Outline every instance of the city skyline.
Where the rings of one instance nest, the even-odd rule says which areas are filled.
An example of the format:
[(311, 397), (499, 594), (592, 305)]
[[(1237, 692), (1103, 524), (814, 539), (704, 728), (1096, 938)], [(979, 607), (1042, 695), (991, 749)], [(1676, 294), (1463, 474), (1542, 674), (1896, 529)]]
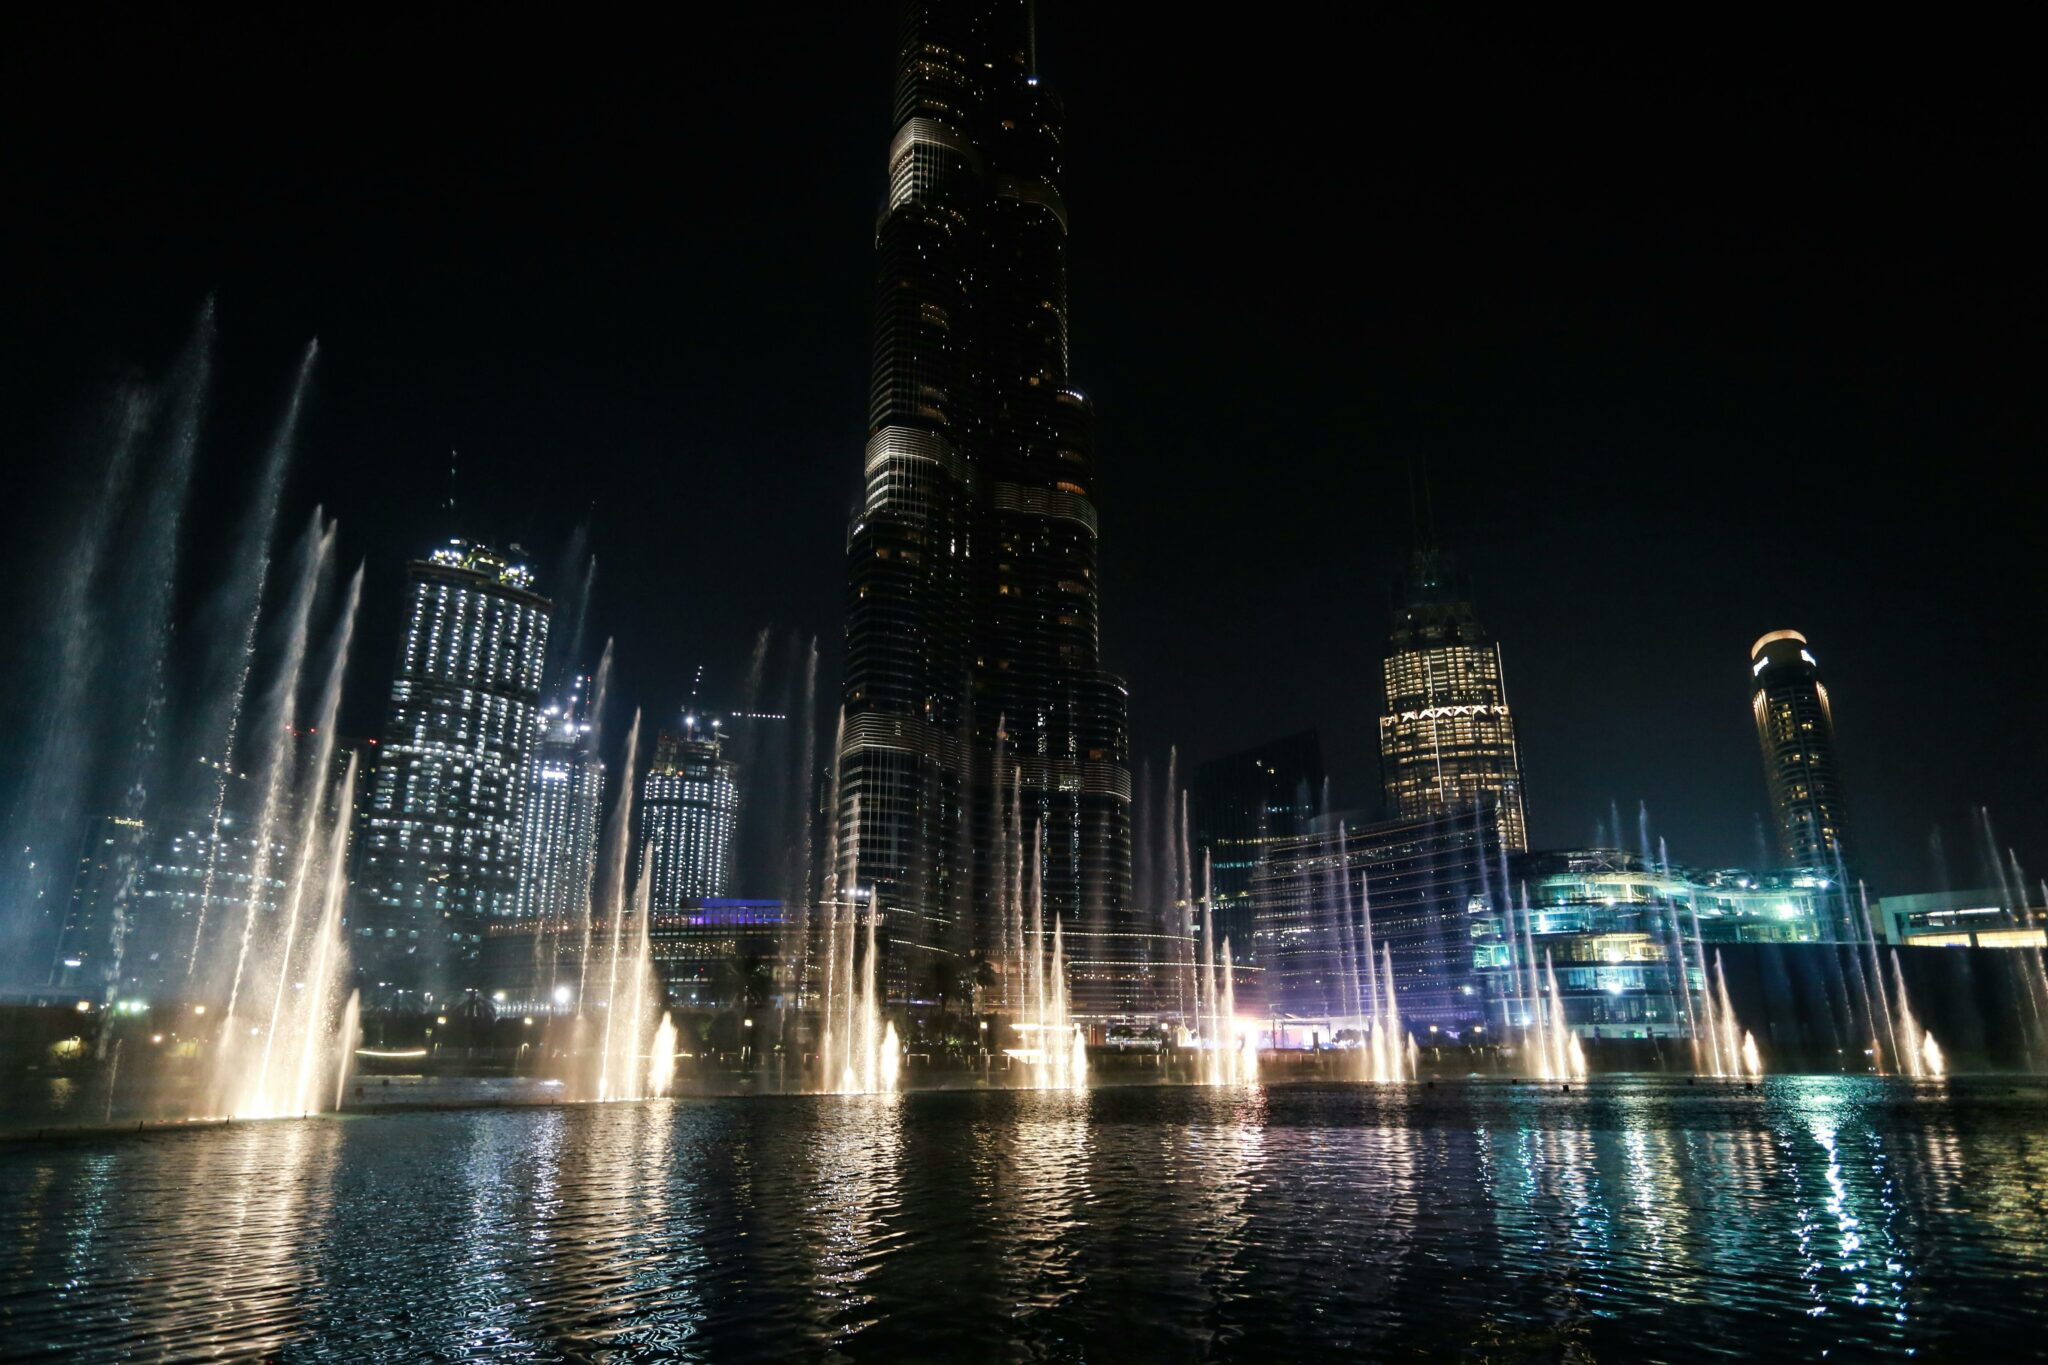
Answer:
[[(1415, 317), (1398, 289), (1357, 317), (1373, 397), (1358, 398), (1319, 361), (1274, 388), (1279, 479), (1229, 479), (1164, 378), (1187, 355), (1165, 280), (1224, 233), (1133, 211), (1186, 152), (1120, 182), (1113, 171), (1168, 115), (1242, 146), (1165, 60), (1132, 92), (1103, 77), (1138, 35), (1099, 16), (1050, 28), (1042, 57), (1079, 121), (1071, 172), (1095, 222), (1075, 237), (1080, 365), (1105, 424), (1105, 662), (1133, 681), (1135, 754), (1159, 768), (1171, 743), (1192, 763), (1311, 724), (1322, 730), (1338, 806), (1362, 805), (1378, 785), (1369, 693), (1388, 588), (1406, 549), (1401, 470), (1419, 455), (1432, 460), (1443, 539), (1465, 560), (1493, 631), (1508, 644), (1535, 847), (1584, 844), (1613, 801), (1630, 822), (1638, 799), (1696, 862), (1750, 863), (1767, 801), (1730, 659), (1761, 631), (1791, 626), (1828, 642), (1829, 675), (1846, 688), (1839, 745), (1874, 877), (1894, 883), (1930, 882), (1929, 827), (1966, 846), (1966, 810), (1928, 809), (1927, 786), (1987, 804), (2022, 851), (2045, 839), (2013, 754), (2038, 744), (2041, 722), (2000, 690), (1988, 646), (2026, 569), (2016, 508), (1968, 504), (2038, 416), (1996, 365), (1964, 366), (2007, 327), (2008, 307), (1975, 302), (1978, 326), (1935, 325), (1946, 296), (1906, 278), (1877, 318), (1889, 352), (1815, 313), (1859, 278), (1778, 233), (1770, 280), (1810, 270), (1793, 322), (1805, 355), (1755, 349), (1760, 294), (1734, 292), (1720, 321), (1696, 290), (1675, 289), (1672, 319), (1597, 318), (1635, 288), (1587, 253), (1560, 257), (1587, 303), (1560, 307), (1562, 385), (1509, 437), (1488, 413), (1528, 391), (1488, 358), (1532, 318), (1527, 289), (1484, 302), (1499, 235), (1429, 252), (1426, 271), (1481, 321), (1469, 346), (1445, 330), (1423, 332), (1425, 363), (1387, 354)], [(177, 238), (128, 251), (103, 280), (85, 278), (90, 243), (19, 253), (77, 288), (63, 320), (23, 296), (24, 364), (4, 382), (28, 439), (55, 450), (109, 365), (161, 365), (204, 291), (218, 290), (231, 380), (207, 420), (230, 438), (262, 427), (294, 345), (315, 331), (325, 340), (292, 502), (328, 501), (368, 569), (365, 658), (395, 646), (398, 564), (454, 532), (529, 544), (548, 592), (561, 594), (577, 523), (596, 500), (597, 636), (620, 637), (619, 701), (662, 714), (682, 701), (690, 668), (707, 661), (736, 687), (750, 634), (765, 621), (818, 637), (836, 677), (839, 593), (830, 545), (852, 494), (839, 453), (857, 435), (869, 319), (861, 213), (884, 189), (872, 147), (888, 133), (889, 28), (857, 15), (811, 27), (787, 56), (792, 79), (848, 113), (844, 130), (783, 114), (751, 146), (718, 150), (707, 178), (818, 205), (824, 222), (766, 296), (772, 318), (821, 329), (791, 360), (821, 397), (795, 412), (755, 403), (756, 428), (669, 422), (647, 361), (671, 356), (681, 401), (717, 368), (629, 308), (625, 333), (577, 354), (549, 337), (576, 314), (536, 283), (538, 311), (492, 346), (456, 345), (417, 375), (375, 355), (402, 321), (437, 317), (466, 337), (477, 289), (548, 232), (505, 223), (482, 239), (486, 254), (406, 302), (342, 303), (309, 263), (332, 258), (358, 283), (389, 265), (388, 215), (367, 208), (365, 255), (299, 242), (289, 204), (257, 220), (258, 251), (227, 261), (221, 223), (199, 207)], [(793, 497), (686, 552), (700, 575), (735, 557), (768, 556), (778, 572), (674, 601), (643, 591), (642, 561), (676, 549), (642, 524), (627, 489), (671, 466), (727, 505), (763, 460)], [(1490, 174), (1532, 166), (1523, 144), (1460, 125), (1403, 147), (1388, 133), (1389, 181), (1431, 222), (1479, 184), (1430, 170), (1430, 152), (1477, 148)], [(1683, 319), (1701, 324), (1702, 381), (1689, 389), (1655, 368), (1653, 392), (1686, 400), (1656, 418), (1591, 391), (1631, 373), (1617, 355), (1646, 336), (1660, 366)], [(1802, 455), (1779, 469), (1835, 507), (1789, 536), (1742, 489), (1756, 433), (1773, 425)], [(1272, 381), (1259, 320), (1314, 320), (1235, 291), (1212, 295), (1218, 350)], [(1618, 152), (1577, 155), (1563, 169), (1587, 205), (1542, 191), (1545, 252), (1614, 202), (1595, 178)], [(1648, 168), (1642, 225), (1683, 264), (1717, 219), (1689, 228), (1672, 196), (1678, 171)], [(1726, 147), (1756, 151), (1755, 185), (1814, 208), (1793, 158), (1763, 146), (1762, 114), (1726, 124)], [(1330, 274), (1347, 308), (1394, 286), (1309, 227), (1303, 261)], [(769, 183), (751, 167), (762, 149), (823, 140), (830, 173), (816, 189)], [(1651, 101), (1652, 118), (1722, 182), (1734, 175), (1708, 120)], [(48, 129), (27, 160), (56, 207), (90, 205), (96, 192), (59, 174), (65, 133)], [(466, 216), (472, 189), (507, 184), (503, 167), (438, 184), (404, 162), (408, 193)], [(674, 298), (710, 284), (654, 247), (658, 228), (632, 220), (632, 248)], [(1287, 546), (1245, 574), (1217, 577), (1202, 544), (1243, 545), (1255, 525)], [(1859, 460), (1938, 449), (1917, 492), (1853, 474)], [(758, 330), (739, 297), (770, 279), (747, 256), (702, 317)], [(1900, 229), (1885, 240), (1969, 284), (1958, 240)], [(1678, 488), (1710, 542), (1676, 555), (1654, 529)], [(237, 175), (251, 136), (167, 162), (215, 177)], [(1932, 722), (1917, 700), (1936, 678), (1961, 686), (1962, 735)], [(1429, 58), (1471, 35), (1408, 19), (1393, 32)], [(359, 669), (344, 712), (348, 733), (374, 732), (379, 700)], [(1843, 407), (1880, 377), (1904, 383), (1878, 420)], [(1576, 127), (1592, 93), (1538, 111), (1547, 128)], [(464, 450), (452, 531), (444, 510), (447, 449)], [(527, 134), (470, 129), (450, 136), (505, 149)], [(28, 612), (31, 575), (14, 572), (5, 606)], [(1928, 608), (1899, 619), (1874, 604), (1898, 593)], [(1907, 555), (1879, 554), (1888, 537), (1856, 529), (1898, 525)], [(315, 119), (305, 136), (329, 149), (348, 135)], [(1774, 77), (1773, 108), (1797, 109), (1805, 96)], [(1413, 234), (1382, 216), (1370, 230), (1398, 247)], [(1481, 67), (1524, 81), (1486, 41)], [(1150, 34), (1184, 57), (1206, 37)], [(1926, 415), (1938, 410), (1962, 424), (1935, 442)], [(1235, 399), (1212, 404), (1227, 430), (1243, 430)], [(116, 159), (156, 145), (138, 132), (114, 144)], [(689, 222), (659, 212), (660, 231), (693, 241)], [(599, 159), (592, 190), (627, 194)], [(1145, 262), (1133, 234), (1166, 221)], [(1536, 67), (1561, 61), (1562, 43), (1535, 44)], [(1445, 405), (1448, 383), (1471, 387), (1470, 405)], [(1268, 489), (1295, 489), (1282, 517)], [(214, 118), (204, 102), (170, 119)], [(1636, 81), (1602, 87), (1649, 99)], [(1628, 648), (1603, 643), (1625, 621)]]
[(2023, 45), (1971, 23), (1701, 14), (1676, 44), (1641, 17), (1379, 6), (1272, 16), (1018, 0), (869, 0), (606, 17), (430, 7), (417, 13), (47, 9), (0, 17), (0, 419), (12, 475), (0, 514), (0, 1281), (1, 1355), (45, 1358), (1100, 1360), (1955, 1358), (2006, 1349), (2048, 1311), (2048, 808), (2031, 784), (2048, 726), (2030, 691), (2038, 533), (2020, 480), (2047, 436), (2048, 289), (2023, 185), (2048, 117)]

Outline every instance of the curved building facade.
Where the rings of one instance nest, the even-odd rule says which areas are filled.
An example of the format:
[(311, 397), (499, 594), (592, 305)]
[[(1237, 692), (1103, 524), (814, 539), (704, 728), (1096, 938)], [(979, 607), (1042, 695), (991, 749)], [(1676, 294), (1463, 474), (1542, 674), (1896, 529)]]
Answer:
[(1826, 870), (1848, 865), (1841, 780), (1836, 758), (1831, 703), (1806, 637), (1793, 629), (1766, 633), (1751, 648), (1750, 665), (1753, 678), (1752, 708), (1761, 748), (1780, 856), (1787, 867)]
[(840, 822), (842, 856), (884, 909), (892, 995), (913, 995), (932, 955), (995, 950), (997, 792), (1018, 792), (1026, 828), (1043, 821), (1046, 906), (1064, 922), (1077, 993), (1109, 1011), (1137, 990), (1119, 946), (1128, 931), (1130, 789), (1125, 686), (1100, 668), (1093, 408), (1070, 380), (1062, 106), (1034, 72), (1030, 12), (1024, 0), (966, 3), (925, 0), (904, 8), (884, 201), (878, 222), (873, 363), (863, 497), (851, 520)]

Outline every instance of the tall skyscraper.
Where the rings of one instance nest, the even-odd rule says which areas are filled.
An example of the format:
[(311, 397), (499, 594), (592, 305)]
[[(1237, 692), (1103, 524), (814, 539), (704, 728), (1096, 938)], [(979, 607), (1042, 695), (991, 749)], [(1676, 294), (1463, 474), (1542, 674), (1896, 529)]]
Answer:
[(1251, 893), (1254, 873), (1275, 842), (1308, 833), (1312, 822), (1323, 810), (1325, 774), (1318, 733), (1311, 729), (1282, 737), (1257, 747), (1207, 762), (1196, 768), (1189, 792), (1196, 855), (1209, 854), (1218, 934), (1229, 937), (1234, 959), (1247, 964), (1255, 956)]
[(514, 914), (520, 919), (562, 920), (577, 916), (592, 890), (597, 858), (604, 766), (596, 751), (589, 677), (572, 677), (562, 696), (541, 712), (539, 737), (529, 761), (518, 893)]
[(446, 993), (475, 985), (484, 926), (517, 911), (525, 796), (522, 779), (539, 730), (540, 692), (551, 604), (536, 593), (527, 567), (486, 547), (456, 540), (409, 565), (406, 623), (396, 663), (366, 828), (358, 839), (361, 863), (351, 935), (367, 998), (393, 999), (400, 992)]
[(927, 979), (922, 955), (996, 949), (998, 795), (1019, 784), (1025, 829), (1043, 823), (1045, 906), (1061, 919), (1083, 1007), (1112, 1009), (1135, 997), (1135, 954), (1125, 954), (1130, 878), (1130, 786), (1125, 685), (1100, 667), (1093, 412), (1070, 379), (1061, 103), (1036, 72), (1031, 12), (1025, 0), (911, 0), (901, 29), (886, 196), (877, 230), (878, 274), (864, 497), (851, 518), (840, 847), (884, 909), (891, 993)]
[(663, 731), (657, 741), (652, 763), (642, 782), (640, 809), (642, 855), (650, 880), (650, 901), (653, 911), (673, 912), (708, 898), (724, 898), (731, 894), (740, 793), (738, 764), (725, 756), (718, 726), (686, 715), (682, 733)]
[(1507, 701), (1500, 649), (1478, 620), (1469, 590), (1446, 553), (1430, 548), (1417, 551), (1402, 585), (1384, 671), (1385, 703), (1379, 726), (1385, 808), (1389, 819), (1419, 819), (1470, 812), (1478, 803), (1497, 806), (1501, 838), (1511, 852), (1528, 849), (1522, 775), (1515, 726)]
[(1836, 757), (1830, 700), (1805, 636), (1794, 630), (1778, 630), (1762, 636), (1752, 647), (1753, 711), (1761, 748), (1780, 855), (1787, 867), (1830, 871), (1847, 862), (1841, 782)]

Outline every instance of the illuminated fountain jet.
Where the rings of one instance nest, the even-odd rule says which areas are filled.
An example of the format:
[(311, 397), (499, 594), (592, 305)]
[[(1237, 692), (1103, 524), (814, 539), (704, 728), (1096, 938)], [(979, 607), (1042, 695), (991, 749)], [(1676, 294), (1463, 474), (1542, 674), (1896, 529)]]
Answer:
[[(331, 783), (334, 726), (362, 579), (360, 569), (350, 583), (329, 655), (329, 667), (306, 737), (314, 740), (308, 751), (279, 743), (266, 759), (251, 885), (280, 884), (276, 914), (261, 913), (261, 897), (249, 895), (241, 922), (213, 946), (231, 966), (211, 1089), (215, 1111), (244, 1119), (296, 1115), (337, 1107), (353, 1056), (359, 1026), (357, 996), (341, 994), (348, 967), (342, 924), (350, 817), (357, 771), (352, 757), (338, 787)], [(335, 531), (329, 522), (309, 557), (287, 607), (287, 646), (277, 688), (287, 732), (296, 734), (290, 698), (298, 689), (307, 649), (310, 610), (332, 549)], [(276, 865), (288, 829), (292, 832), (283, 866)]]
[[(655, 1019), (661, 992), (652, 956), (649, 877), (644, 867), (629, 896), (627, 887), (633, 796), (640, 718), (636, 711), (628, 734), (622, 769), (625, 777), (606, 832), (602, 861), (603, 877), (594, 908), (584, 927), (575, 1016), (568, 1022), (571, 1032), (568, 1096), (577, 1100), (622, 1101), (667, 1095), (673, 1087), (677, 1031), (666, 1013)], [(595, 925), (605, 926), (605, 942), (596, 941)]]
[(1084, 1033), (1073, 1016), (1065, 963), (1063, 927), (1057, 915), (1046, 914), (1041, 871), (1043, 827), (1034, 826), (1027, 872), (1018, 793), (1013, 784), (1012, 798), (1002, 819), (1008, 872), (1001, 890), (1005, 966), (1003, 976), (1008, 989), (1012, 1031), (1018, 1035), (1019, 1045), (1005, 1049), (1006, 1055), (1023, 1066), (1023, 1085), (1035, 1089), (1080, 1090), (1087, 1087), (1088, 1066)]
[[(854, 833), (842, 849), (836, 824), (828, 835), (824, 886), (818, 921), (823, 940), (824, 978), (818, 1088), (831, 1094), (889, 1094), (898, 1088), (902, 1051), (894, 1023), (883, 1018), (878, 930), (883, 908), (871, 894), (864, 896), (859, 881), (860, 801), (855, 795), (847, 828)], [(825, 810), (837, 811), (841, 774), (835, 757)], [(842, 741), (845, 722), (843, 710), (838, 724)], [(843, 752), (843, 743), (835, 742), (834, 755)]]
[(1191, 1039), (1198, 1053), (1200, 1082), (1209, 1085), (1253, 1084), (1258, 1080), (1257, 1030), (1244, 1027), (1237, 1018), (1232, 954), (1229, 937), (1218, 939), (1213, 926), (1213, 887), (1210, 863), (1205, 852), (1203, 869), (1202, 930), (1197, 967), (1195, 1026)]
[(1895, 995), (1893, 1021), (1893, 1031), (1896, 1038), (1896, 1054), (1890, 1063), (1891, 1071), (1916, 1079), (1941, 1079), (1946, 1073), (1945, 1057), (1933, 1034), (1923, 1029), (1911, 1007), (1896, 948), (1890, 953)]
[(1698, 999), (1692, 1006), (1700, 1070), (1713, 1077), (1755, 1079), (1763, 1073), (1761, 1056), (1752, 1033), (1741, 1028), (1729, 996), (1721, 954), (1714, 955), (1712, 976), (1703, 978), (1704, 984)]

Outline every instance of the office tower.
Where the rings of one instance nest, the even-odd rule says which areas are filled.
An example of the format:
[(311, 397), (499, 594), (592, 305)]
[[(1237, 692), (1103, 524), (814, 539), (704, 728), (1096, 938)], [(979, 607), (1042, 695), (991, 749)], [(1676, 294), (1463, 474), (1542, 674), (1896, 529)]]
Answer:
[(1025, 830), (1043, 825), (1045, 907), (1062, 921), (1082, 1007), (1112, 1010), (1136, 1000), (1135, 953), (1129, 952), (1130, 798), (1125, 685), (1100, 667), (1093, 408), (1070, 378), (1061, 102), (1037, 74), (1030, 11), (1024, 0), (972, 4), (912, 0), (901, 28), (886, 192), (877, 229), (878, 269), (864, 495), (850, 519), (845, 716), (839, 813), (840, 853), (884, 912), (890, 993), (898, 997), (928, 976), (923, 954), (998, 950), (999, 795), (1018, 783)]
[(738, 763), (724, 755), (720, 723), (686, 715), (681, 733), (664, 731), (657, 740), (652, 764), (642, 780), (640, 808), (642, 863), (650, 879), (650, 904), (655, 912), (674, 912), (709, 898), (728, 897), (733, 877), (735, 837), (740, 801)]
[(1271, 844), (1309, 832), (1312, 821), (1323, 812), (1324, 769), (1318, 733), (1312, 730), (1287, 735), (1254, 748), (1203, 763), (1195, 771), (1188, 791), (1195, 855), (1209, 854), (1218, 935), (1229, 937), (1236, 962), (1249, 963), (1255, 954), (1250, 895), (1253, 875)]
[(455, 540), (409, 566), (406, 618), (393, 677), (366, 828), (358, 838), (361, 864), (350, 934), (366, 999), (419, 1004), (479, 985), (478, 960), (488, 922), (513, 916), (517, 908), (525, 793), (521, 781), (539, 730), (541, 688), (551, 604), (535, 592), (527, 566), (481, 545)]
[(1468, 813), (1483, 797), (1497, 806), (1502, 836), (1511, 852), (1528, 848), (1521, 765), (1514, 722), (1508, 706), (1500, 649), (1478, 620), (1469, 590), (1447, 554), (1429, 547), (1417, 552), (1401, 585), (1384, 673), (1385, 705), (1379, 726), (1385, 813), (1391, 818), (1414, 819)]
[[(292, 846), (274, 836), (261, 886), (254, 881), (260, 846), (254, 821), (243, 818), (239, 805), (223, 815), (216, 832), (210, 810), (189, 810), (143, 819), (107, 814), (92, 819), (82, 840), (49, 984), (95, 997), (111, 989), (152, 997), (166, 992), (202, 991), (226, 984), (191, 968), (192, 941), (202, 901), (209, 921), (219, 926), (241, 926), (253, 908), (260, 918), (277, 913), (285, 888)], [(117, 901), (120, 905), (119, 968), (115, 969)]]
[(572, 677), (562, 695), (541, 712), (540, 733), (529, 762), (518, 890), (514, 913), (516, 918), (566, 921), (579, 915), (592, 890), (597, 858), (604, 766), (596, 751), (589, 677)]
[(1499, 880), (1501, 831), (1492, 802), (1485, 800), (1463, 813), (1362, 825), (1328, 816), (1301, 836), (1274, 841), (1252, 876), (1252, 895), (1258, 970), (1256, 989), (1269, 1012), (1308, 1021), (1352, 1020), (1366, 1011), (1377, 989), (1367, 952), (1368, 935), (1384, 981), (1389, 952), (1401, 1018), (1425, 1036), (1429, 1026), (1458, 1033), (1486, 1020), (1474, 945), (1475, 929)]
[(1761, 749), (1780, 856), (1787, 867), (1828, 871), (1847, 864), (1841, 781), (1837, 764), (1830, 700), (1805, 637), (1797, 631), (1781, 630), (1763, 635), (1752, 647), (1750, 661), (1753, 683), (1752, 707)]

